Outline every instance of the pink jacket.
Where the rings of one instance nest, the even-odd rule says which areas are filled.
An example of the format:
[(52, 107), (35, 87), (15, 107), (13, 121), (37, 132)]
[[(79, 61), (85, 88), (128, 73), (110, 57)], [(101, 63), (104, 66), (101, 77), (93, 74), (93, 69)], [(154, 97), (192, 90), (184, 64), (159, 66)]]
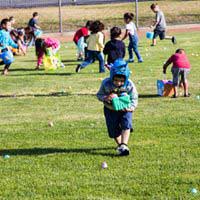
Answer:
[[(50, 48), (55, 49), (59, 48), (60, 44), (59, 40), (56, 40), (58, 39), (47, 37), (49, 38), (44, 38), (44, 43), (47, 48), (52, 47)], [(38, 52), (37, 61), (37, 65), (41, 65), (42, 63), (43, 58), (44, 54), (44, 52), (42, 49)]]

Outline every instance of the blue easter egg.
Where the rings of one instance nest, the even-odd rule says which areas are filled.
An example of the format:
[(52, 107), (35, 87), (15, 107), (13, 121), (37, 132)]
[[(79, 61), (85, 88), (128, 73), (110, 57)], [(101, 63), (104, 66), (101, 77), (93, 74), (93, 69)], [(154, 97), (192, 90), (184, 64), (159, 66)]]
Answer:
[(8, 155), (4, 155), (3, 158), (5, 159), (9, 159), (11, 157)]
[(197, 189), (196, 188), (192, 188), (191, 191), (191, 193), (196, 194), (197, 193)]

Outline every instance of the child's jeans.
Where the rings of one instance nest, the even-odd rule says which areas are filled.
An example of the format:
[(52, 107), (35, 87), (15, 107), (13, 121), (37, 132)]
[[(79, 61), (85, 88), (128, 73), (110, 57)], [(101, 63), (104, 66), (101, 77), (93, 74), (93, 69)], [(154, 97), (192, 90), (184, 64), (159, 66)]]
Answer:
[(84, 37), (82, 37), (78, 40), (77, 44), (78, 54), (81, 55), (79, 54), (84, 55), (85, 49), (85, 48), (87, 45), (84, 41)]
[(135, 60), (134, 59), (133, 51), (134, 51), (137, 57), (138, 61), (143, 61), (143, 60), (138, 50), (138, 41), (139, 43), (138, 36), (136, 35), (129, 35), (129, 47), (128, 45), (129, 59)]
[(102, 52), (98, 51), (94, 51), (88, 50), (87, 52), (87, 56), (86, 60), (82, 63), (80, 64), (81, 68), (84, 68), (89, 65), (93, 63), (96, 58), (99, 62), (99, 72), (101, 73), (105, 72), (104, 63), (104, 57)]

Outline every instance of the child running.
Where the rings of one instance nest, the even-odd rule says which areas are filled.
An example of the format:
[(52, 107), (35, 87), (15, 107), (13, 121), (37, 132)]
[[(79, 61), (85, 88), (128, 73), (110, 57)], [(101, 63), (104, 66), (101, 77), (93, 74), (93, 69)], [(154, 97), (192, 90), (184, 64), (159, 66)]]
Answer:
[(154, 34), (151, 46), (156, 46), (156, 39), (159, 35), (160, 40), (167, 39), (171, 40), (173, 44), (174, 44), (178, 43), (176, 42), (176, 38), (173, 36), (167, 36), (165, 35), (166, 27), (166, 23), (164, 14), (160, 9), (157, 3), (153, 3), (150, 7), (153, 12), (157, 14), (156, 15), (155, 21), (151, 26), (151, 28), (154, 28)]
[(126, 24), (126, 31), (124, 36), (122, 40), (125, 40), (129, 35), (129, 44), (128, 48), (129, 56), (128, 62), (132, 63), (134, 62), (134, 58), (133, 51), (134, 51), (137, 57), (139, 63), (143, 62), (143, 60), (139, 52), (138, 47), (138, 43), (139, 41), (137, 33), (135, 24), (133, 22), (134, 14), (132, 13), (125, 13), (124, 16), (124, 21)]
[(125, 45), (123, 41), (122, 42), (120, 37), (121, 35), (121, 29), (118, 27), (113, 27), (110, 32), (111, 41), (107, 42), (103, 51), (104, 54), (107, 55), (108, 55), (107, 60), (107, 64), (105, 65), (109, 70), (110, 68), (116, 59), (121, 58), (123, 59), (125, 56)]
[(60, 42), (56, 39), (48, 37), (49, 38), (37, 38), (35, 42), (35, 47), (37, 58), (37, 65), (35, 69), (38, 70), (39, 70), (42, 64), (44, 54), (48, 53), (47, 52), (47, 48), (52, 48), (53, 54), (57, 54), (55, 53), (59, 50), (60, 46)]
[(3, 75), (7, 75), (8, 74), (8, 70), (11, 64), (14, 60), (12, 52), (10, 51), (10, 47), (17, 48), (19, 47), (11, 38), (9, 31), (11, 27), (11, 23), (10, 23), (9, 19), (6, 18), (1, 21), (0, 39), (0, 58), (3, 60), (0, 63), (0, 65), (6, 64), (5, 65), (4, 69), (2, 73)]
[[(126, 62), (121, 59), (117, 59), (113, 64), (110, 71), (110, 77), (103, 80), (100, 88), (97, 94), (97, 98), (104, 103), (104, 114), (108, 131), (109, 137), (114, 139), (118, 145), (117, 150), (119, 155), (124, 156), (129, 155), (129, 151), (128, 144), (130, 133), (132, 129), (132, 112), (136, 109), (138, 102), (138, 94), (136, 89), (133, 83), (129, 78), (130, 72)], [(129, 95), (130, 99), (130, 106), (122, 110), (115, 111), (112, 104), (112, 100), (116, 95), (120, 97), (120, 96), (125, 95)]]
[(104, 29), (104, 24), (99, 21), (94, 21), (91, 25), (90, 29), (91, 33), (87, 40), (86, 39), (87, 47), (87, 57), (84, 62), (80, 63), (82, 64), (77, 65), (76, 70), (77, 73), (81, 71), (80, 70), (93, 63), (96, 58), (99, 62), (99, 73), (103, 73), (105, 72), (104, 63), (103, 49), (104, 47), (104, 35), (102, 32)]
[(29, 27), (33, 30), (35, 37), (40, 37), (42, 34), (43, 33), (40, 26), (38, 25), (39, 13), (38, 12), (34, 12), (33, 15), (34, 16), (30, 19), (28, 23), (28, 27)]
[(89, 34), (89, 30), (92, 23), (92, 21), (87, 21), (86, 25), (77, 31), (76, 32), (74, 36), (73, 40), (77, 47), (78, 51), (78, 56), (77, 60), (80, 61), (84, 60), (84, 56), (86, 59), (85, 52), (86, 54), (85, 49), (87, 45), (85, 42), (86, 39)]
[(171, 97), (175, 98), (178, 97), (178, 92), (179, 78), (179, 74), (181, 77), (181, 83), (183, 83), (184, 91), (184, 97), (189, 97), (190, 95), (188, 91), (188, 85), (187, 76), (189, 72), (191, 67), (188, 59), (185, 53), (184, 49), (177, 49), (175, 53), (170, 57), (164, 65), (163, 68), (163, 73), (166, 74), (167, 67), (172, 63), (173, 63), (172, 69), (171, 69), (173, 76), (173, 77), (174, 95)]

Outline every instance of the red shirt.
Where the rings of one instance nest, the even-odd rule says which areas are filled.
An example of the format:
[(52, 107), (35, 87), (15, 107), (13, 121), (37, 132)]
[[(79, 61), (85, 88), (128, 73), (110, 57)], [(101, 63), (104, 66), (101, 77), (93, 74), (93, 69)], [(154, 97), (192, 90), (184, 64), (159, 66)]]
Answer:
[(185, 68), (190, 69), (190, 67), (191, 67), (188, 59), (186, 55), (187, 54), (181, 53), (183, 54), (177, 53), (174, 54), (169, 58), (167, 62), (171, 63), (169, 64), (173, 63), (173, 66), (171, 67), (176, 68)]
[(74, 36), (73, 40), (77, 45), (78, 40), (82, 37), (88, 36), (88, 29), (85, 27), (83, 27), (77, 31)]

